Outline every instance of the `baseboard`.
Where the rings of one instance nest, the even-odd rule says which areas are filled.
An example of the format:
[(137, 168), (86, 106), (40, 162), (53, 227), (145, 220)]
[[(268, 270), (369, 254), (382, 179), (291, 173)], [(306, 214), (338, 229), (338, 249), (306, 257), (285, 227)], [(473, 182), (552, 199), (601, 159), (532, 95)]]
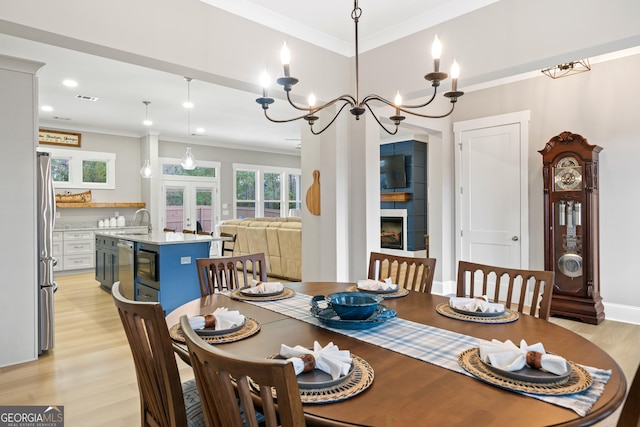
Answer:
[(640, 307), (613, 303), (608, 303), (603, 300), (603, 304), (605, 308), (605, 319), (610, 320), (633, 324), (640, 325)]
[(432, 289), (432, 293), (445, 296), (455, 296), (457, 287), (455, 281), (451, 281), (441, 282), (433, 280)]

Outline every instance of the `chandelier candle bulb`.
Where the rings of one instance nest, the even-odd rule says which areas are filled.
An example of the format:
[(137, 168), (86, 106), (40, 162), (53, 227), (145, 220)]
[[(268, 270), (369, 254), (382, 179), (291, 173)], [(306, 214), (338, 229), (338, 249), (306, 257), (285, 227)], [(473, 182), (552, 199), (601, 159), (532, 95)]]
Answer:
[(260, 78), (260, 83), (263, 89), (263, 98), (267, 98), (267, 90), (269, 86), (270, 82), (270, 78), (265, 69)]
[(402, 104), (402, 98), (399, 92), (400, 91), (398, 91), (394, 99), (394, 103), (396, 107), (400, 107)]
[(437, 35), (436, 35), (434, 39), (434, 41), (432, 45), (432, 56), (434, 60), (434, 72), (439, 72), (440, 59), (442, 51), (442, 46), (440, 41)]
[(309, 103), (310, 110), (314, 107), (315, 107), (316, 102), (316, 98), (314, 94), (312, 93), (311, 93), (308, 98), (308, 105)]
[(283, 65), (284, 69), (285, 77), (290, 77), (290, 52), (286, 44), (286, 42), (284, 42), (281, 51), (281, 61)]
[(457, 81), (459, 77), (460, 71), (460, 69), (458, 64), (456, 60), (455, 59), (451, 67), (452, 87), (452, 92), (456, 92), (457, 90)]

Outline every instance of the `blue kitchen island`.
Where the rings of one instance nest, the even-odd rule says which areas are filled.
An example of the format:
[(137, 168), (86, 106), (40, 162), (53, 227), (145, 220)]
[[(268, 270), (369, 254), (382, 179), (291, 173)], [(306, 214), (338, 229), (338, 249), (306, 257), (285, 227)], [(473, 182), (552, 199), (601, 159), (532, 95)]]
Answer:
[[(117, 274), (111, 274), (120, 281), (123, 288), (132, 288), (134, 300), (160, 302), (165, 312), (170, 312), (179, 306), (200, 296), (200, 288), (196, 265), (196, 258), (210, 258), (211, 242), (215, 239), (210, 236), (169, 232), (135, 233), (102, 232), (98, 231), (95, 236), (110, 247), (118, 246), (118, 259)], [(100, 262), (103, 255), (96, 245), (96, 277), (103, 275), (100, 270), (105, 263)]]

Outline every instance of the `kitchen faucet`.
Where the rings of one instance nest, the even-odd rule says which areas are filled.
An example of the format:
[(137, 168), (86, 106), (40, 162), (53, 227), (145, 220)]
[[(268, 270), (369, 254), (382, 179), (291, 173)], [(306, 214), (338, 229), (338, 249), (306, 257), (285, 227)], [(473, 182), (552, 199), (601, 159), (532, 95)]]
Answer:
[[(150, 212), (146, 209), (142, 208), (137, 210), (134, 215), (133, 220), (135, 222), (139, 213), (144, 213), (146, 212), (148, 219), (148, 232), (151, 233), (152, 231), (151, 217)], [(142, 225), (142, 220), (141, 223)]]

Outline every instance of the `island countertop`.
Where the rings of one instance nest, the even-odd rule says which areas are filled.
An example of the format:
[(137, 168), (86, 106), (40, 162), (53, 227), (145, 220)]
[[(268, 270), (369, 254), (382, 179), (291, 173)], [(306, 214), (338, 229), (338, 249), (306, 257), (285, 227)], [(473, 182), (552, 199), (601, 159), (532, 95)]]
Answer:
[(152, 231), (151, 233), (119, 231), (113, 230), (115, 231), (95, 231), (96, 236), (104, 235), (102, 236), (114, 237), (129, 241), (159, 245), (176, 244), (184, 244), (208, 242), (223, 240), (225, 240), (207, 235), (187, 234), (179, 232)]

